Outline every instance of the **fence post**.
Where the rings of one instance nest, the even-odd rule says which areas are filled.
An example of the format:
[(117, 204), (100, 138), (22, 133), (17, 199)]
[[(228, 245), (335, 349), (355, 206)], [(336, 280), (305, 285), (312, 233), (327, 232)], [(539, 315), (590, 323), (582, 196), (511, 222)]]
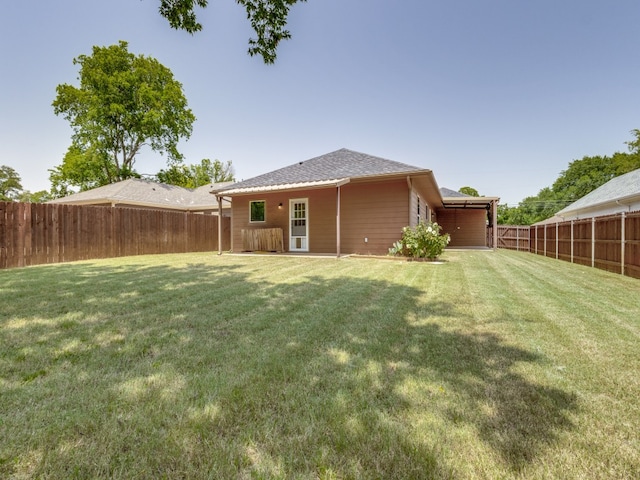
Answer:
[(625, 229), (626, 217), (624, 210), (621, 214), (621, 274), (625, 276), (625, 259), (626, 227)]
[(535, 226), (535, 253), (538, 254), (538, 226)]
[(544, 246), (543, 253), (546, 258), (547, 252), (547, 224), (545, 224), (544, 227)]
[(559, 248), (559, 241), (558, 236), (559, 230), (558, 223), (556, 220), (555, 242), (555, 248), (556, 254), (555, 258), (558, 259), (559, 257), (558, 246)]
[(592, 236), (591, 261), (592, 265), (590, 266), (595, 267), (595, 247), (596, 243), (595, 232), (595, 227), (596, 221), (595, 217), (592, 217)]
[(572, 218), (571, 223), (571, 246), (570, 244), (571, 252), (571, 263), (574, 263), (574, 221)]

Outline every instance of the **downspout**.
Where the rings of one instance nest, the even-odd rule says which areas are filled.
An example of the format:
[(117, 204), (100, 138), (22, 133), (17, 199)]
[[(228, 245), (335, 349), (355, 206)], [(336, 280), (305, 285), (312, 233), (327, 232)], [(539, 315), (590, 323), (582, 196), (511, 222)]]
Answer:
[(406, 177), (408, 188), (408, 221), (407, 225), (411, 226), (413, 224), (411, 223), (412, 217), (412, 183), (411, 178), (412, 177), (408, 176)]

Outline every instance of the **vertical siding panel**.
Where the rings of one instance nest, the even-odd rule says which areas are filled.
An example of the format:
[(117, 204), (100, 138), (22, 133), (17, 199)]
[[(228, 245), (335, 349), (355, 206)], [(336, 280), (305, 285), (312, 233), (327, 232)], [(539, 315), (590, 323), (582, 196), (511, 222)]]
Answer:
[(341, 219), (341, 248), (344, 253), (370, 254), (385, 255), (396, 240), (400, 239), (403, 227), (408, 226), (410, 207), (409, 189), (406, 179), (386, 182), (352, 183), (342, 186), (341, 205), (342, 214)]
[(461, 209), (452, 208), (450, 209), (438, 209), (437, 214), (438, 223), (442, 228), (442, 233), (447, 233), (452, 237), (449, 246), (453, 247), (474, 246), (487, 246), (486, 222), (487, 214), (485, 209)]

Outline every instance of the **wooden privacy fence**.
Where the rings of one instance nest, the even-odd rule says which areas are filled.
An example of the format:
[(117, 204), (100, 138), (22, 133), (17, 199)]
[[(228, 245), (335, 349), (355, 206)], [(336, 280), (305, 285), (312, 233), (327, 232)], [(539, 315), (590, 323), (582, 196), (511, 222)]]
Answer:
[[(218, 250), (218, 217), (213, 215), (171, 211), (114, 207), (49, 204), (7, 203), (0, 201), (0, 269), (40, 264), (147, 254), (180, 253)], [(222, 217), (222, 250), (230, 250), (230, 218)]]
[[(497, 247), (500, 248), (516, 250), (529, 251), (530, 249), (530, 226), (504, 225), (497, 225)], [(492, 241), (487, 243), (488, 245), (492, 245)], [(489, 227), (490, 235), (492, 235), (491, 229)]]
[(640, 212), (625, 213), (621, 214), (540, 225), (530, 227), (530, 251), (537, 254), (602, 269), (640, 279)]

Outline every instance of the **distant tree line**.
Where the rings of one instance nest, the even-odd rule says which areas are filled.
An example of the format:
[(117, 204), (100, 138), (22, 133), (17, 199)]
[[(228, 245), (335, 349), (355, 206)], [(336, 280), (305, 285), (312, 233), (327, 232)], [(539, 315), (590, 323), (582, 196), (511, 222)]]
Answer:
[(552, 186), (541, 189), (537, 195), (525, 198), (517, 206), (499, 205), (498, 210), (498, 223), (509, 225), (530, 225), (550, 217), (567, 206), (604, 184), (613, 178), (640, 168), (640, 130), (636, 129), (631, 132), (636, 138), (628, 143), (629, 152), (617, 152), (609, 156), (586, 156), (581, 159), (570, 162), (568, 168), (561, 173)]

